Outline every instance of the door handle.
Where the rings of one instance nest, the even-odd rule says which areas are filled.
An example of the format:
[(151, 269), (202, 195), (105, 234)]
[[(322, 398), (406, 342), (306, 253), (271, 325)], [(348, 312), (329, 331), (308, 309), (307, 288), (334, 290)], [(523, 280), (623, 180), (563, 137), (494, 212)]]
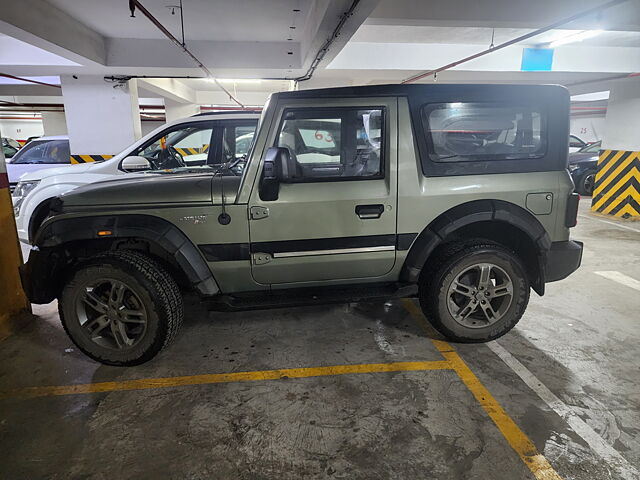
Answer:
[(355, 212), (359, 218), (364, 219), (373, 219), (380, 218), (384, 210), (384, 205), (380, 204), (374, 204), (372, 205), (357, 205), (355, 208)]

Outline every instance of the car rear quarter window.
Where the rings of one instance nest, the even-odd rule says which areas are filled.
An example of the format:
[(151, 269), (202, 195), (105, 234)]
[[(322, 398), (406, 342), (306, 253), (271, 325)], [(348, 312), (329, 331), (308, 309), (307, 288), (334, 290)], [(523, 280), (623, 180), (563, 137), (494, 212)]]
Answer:
[(422, 123), (427, 141), (428, 155), (433, 162), (489, 162), (505, 160), (531, 160), (544, 157), (547, 150), (547, 133), (545, 112), (535, 106), (496, 102), (487, 103), (477, 102), (449, 102), (424, 105), (421, 110)]

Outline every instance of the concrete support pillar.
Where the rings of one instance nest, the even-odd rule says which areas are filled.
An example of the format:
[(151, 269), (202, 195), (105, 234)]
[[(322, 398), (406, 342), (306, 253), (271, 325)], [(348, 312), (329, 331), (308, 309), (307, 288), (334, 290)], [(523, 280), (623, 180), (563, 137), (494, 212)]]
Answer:
[(168, 122), (180, 119), (194, 115), (200, 113), (200, 106), (192, 103), (181, 103), (167, 98), (166, 97), (164, 101), (165, 105), (165, 113), (166, 121)]
[(42, 112), (42, 118), (44, 134), (46, 136), (65, 135), (68, 133), (66, 121), (65, 114), (64, 112)]
[(22, 259), (13, 213), (13, 208), (9, 190), (4, 154), (0, 150), (0, 278), (1, 291), (0, 296), (0, 341), (12, 332), (20, 322), (26, 320), (30, 311), (30, 306), (22, 289), (18, 269)]
[(621, 217), (640, 217), (640, 118), (638, 113), (640, 109), (640, 79), (638, 77), (615, 83), (611, 89), (605, 122), (605, 128), (592, 202), (592, 210), (601, 213)]
[(141, 137), (141, 127), (137, 88), (137, 81), (133, 79), (121, 84), (106, 82), (102, 76), (61, 76), (61, 83), (72, 158), (72, 162), (80, 163), (110, 157), (118, 153)]

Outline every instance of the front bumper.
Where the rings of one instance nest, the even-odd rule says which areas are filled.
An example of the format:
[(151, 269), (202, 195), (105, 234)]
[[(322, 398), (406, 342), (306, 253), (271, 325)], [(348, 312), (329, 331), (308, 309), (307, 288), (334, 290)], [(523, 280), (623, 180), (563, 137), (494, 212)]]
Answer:
[(561, 280), (567, 277), (580, 267), (583, 250), (583, 243), (578, 241), (565, 241), (563, 242), (553, 242), (547, 256), (545, 268), (545, 283)]

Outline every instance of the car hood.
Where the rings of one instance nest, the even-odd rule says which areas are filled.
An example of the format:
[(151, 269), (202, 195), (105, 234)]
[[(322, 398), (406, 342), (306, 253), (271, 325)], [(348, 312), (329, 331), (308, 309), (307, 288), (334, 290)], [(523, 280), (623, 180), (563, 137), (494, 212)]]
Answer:
[(127, 174), (113, 180), (103, 181), (82, 186), (65, 194), (60, 197), (65, 211), (74, 207), (91, 206), (107, 209), (114, 205), (120, 207), (124, 205), (133, 207), (143, 205), (157, 205), (162, 204), (211, 202), (211, 176), (196, 176), (186, 175), (166, 176), (154, 175), (144, 176), (137, 174)]
[(581, 153), (577, 152), (569, 154), (568, 159), (568, 164), (574, 164), (586, 162), (597, 162), (598, 158), (599, 158), (598, 154), (590, 153)]
[(159, 175), (153, 174), (142, 175), (138, 173), (122, 175), (117, 179), (100, 182), (82, 186), (65, 194), (60, 197), (63, 203), (63, 211), (72, 211), (77, 207), (85, 212), (87, 207), (98, 210), (108, 210), (113, 207), (120, 209), (127, 207), (133, 209), (151, 206), (155, 208), (162, 206), (197, 204), (218, 204), (222, 201), (220, 194), (222, 181), (224, 181), (225, 201), (232, 204), (235, 200), (235, 193), (239, 188), (240, 176), (215, 177), (211, 174)]
[(59, 164), (21, 164), (7, 163), (6, 165), (8, 177), (10, 183), (16, 183), (20, 180), (37, 180), (47, 175), (45, 172), (50, 172), (54, 170), (62, 172), (72, 166), (60, 167)]
[[(64, 175), (85, 173), (90, 171), (98, 165), (97, 163), (85, 163), (83, 164), (69, 164), (65, 166), (61, 166), (51, 165), (51, 167), (43, 169), (35, 169), (27, 170), (27, 172), (21, 180), (41, 180), (46, 177), (57, 175)], [(17, 166), (33, 167), (37, 165), (20, 165), (11, 164), (12, 166), (19, 167)], [(7, 169), (9, 170), (9, 165), (7, 165)]]

